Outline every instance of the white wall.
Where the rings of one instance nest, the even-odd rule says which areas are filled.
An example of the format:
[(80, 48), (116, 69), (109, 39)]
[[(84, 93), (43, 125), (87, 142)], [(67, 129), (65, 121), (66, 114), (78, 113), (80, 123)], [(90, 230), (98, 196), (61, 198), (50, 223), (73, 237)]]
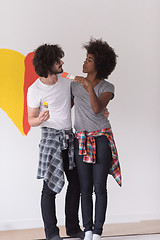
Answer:
[[(1, 1), (0, 12), (0, 48), (12, 49), (26, 55), (40, 45), (47, 42), (61, 45), (66, 54), (64, 69), (74, 74), (81, 74), (82, 64), (85, 57), (85, 52), (81, 47), (83, 43), (88, 41), (91, 36), (104, 39), (113, 47), (119, 56), (117, 68), (109, 79), (116, 87), (116, 94), (114, 100), (109, 104), (110, 117), (120, 157), (123, 177), (123, 187), (119, 188), (111, 176), (109, 177), (108, 186), (109, 198), (107, 222), (127, 222), (154, 219), (160, 219), (160, 193), (159, 189), (160, 149), (159, 139), (160, 129), (160, 113), (159, 109), (160, 97), (160, 83), (159, 79), (160, 73), (159, 62), (160, 48), (159, 44), (160, 36), (159, 20), (160, 0), (99, 0), (46, 0), (16, 0), (12, 1), (7, 0)], [(40, 137), (40, 128), (33, 128), (27, 136), (22, 136), (18, 130), (4, 112), (0, 108), (0, 217), (0, 230), (41, 227), (42, 223), (40, 209), (40, 196), (42, 181), (36, 179), (38, 160), (38, 145)], [(64, 196), (65, 188), (57, 198), (59, 225), (64, 225)]]

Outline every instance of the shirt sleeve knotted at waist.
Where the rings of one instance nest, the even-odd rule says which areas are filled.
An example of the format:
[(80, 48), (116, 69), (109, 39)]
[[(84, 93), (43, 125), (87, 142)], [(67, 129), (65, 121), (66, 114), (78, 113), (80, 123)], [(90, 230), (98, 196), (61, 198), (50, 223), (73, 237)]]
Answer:
[(83, 161), (87, 163), (91, 163), (94, 164), (96, 163), (96, 148), (95, 137), (104, 135), (108, 138), (109, 142), (109, 145), (111, 149), (112, 154), (112, 158), (111, 167), (109, 171), (109, 173), (113, 176), (116, 181), (120, 186), (122, 185), (122, 181), (121, 174), (120, 165), (118, 157), (118, 154), (116, 146), (111, 128), (106, 128), (108, 129), (103, 129), (96, 131), (90, 132), (86, 132), (84, 131), (80, 132), (76, 131), (75, 136), (78, 139), (79, 143), (79, 155), (83, 155)]
[(64, 185), (64, 173), (63, 166), (62, 151), (68, 148), (69, 168), (71, 170), (75, 167), (74, 158), (74, 137), (72, 131), (58, 130), (50, 128), (45, 127), (43, 128), (42, 129), (42, 137), (40, 142), (39, 149), (40, 154), (39, 161), (38, 173), (37, 178), (43, 178), (46, 182), (49, 188), (53, 191), (57, 193), (59, 193), (62, 189)]

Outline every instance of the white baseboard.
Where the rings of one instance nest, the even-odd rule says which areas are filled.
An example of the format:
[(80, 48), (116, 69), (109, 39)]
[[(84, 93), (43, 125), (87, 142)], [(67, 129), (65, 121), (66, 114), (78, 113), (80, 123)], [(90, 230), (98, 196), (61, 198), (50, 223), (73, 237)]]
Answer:
[(16, 230), (25, 229), (39, 228), (43, 227), (43, 223), (42, 220), (26, 220), (24, 219), (22, 220), (6, 221), (0, 222), (0, 231)]
[(132, 215), (108, 215), (106, 220), (105, 223), (106, 224), (125, 223), (138, 222), (142, 221), (153, 220), (160, 220), (160, 214), (134, 214)]
[[(42, 228), (43, 226), (43, 221), (40, 219), (31, 220), (27, 219), (22, 219), (24, 220), (5, 221), (0, 221), (0, 231), (16, 230), (25, 229)], [(106, 220), (105, 223), (106, 224), (125, 223), (138, 222), (148, 220), (160, 220), (160, 214), (144, 214), (138, 215), (134, 214), (136, 215), (108, 215)], [(58, 221), (58, 225), (60, 226), (64, 226), (64, 219), (62, 218), (60, 219), (59, 217)], [(80, 224), (82, 224), (81, 222), (80, 220)]]

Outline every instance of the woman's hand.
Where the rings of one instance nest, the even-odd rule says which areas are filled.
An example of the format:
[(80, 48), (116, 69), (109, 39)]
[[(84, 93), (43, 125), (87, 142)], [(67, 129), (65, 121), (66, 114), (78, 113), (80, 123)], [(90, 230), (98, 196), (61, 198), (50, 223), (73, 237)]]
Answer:
[(76, 76), (74, 80), (79, 83), (81, 83), (84, 88), (88, 91), (90, 87), (91, 88), (92, 87), (92, 83), (88, 80), (86, 80), (88, 79), (80, 76)]
[[(90, 81), (86, 78), (78, 76), (76, 76), (75, 79), (75, 81), (82, 84), (85, 89), (89, 94), (90, 99), (90, 103), (94, 113), (97, 114), (103, 111), (103, 110), (107, 105), (112, 98), (113, 97), (113, 93), (109, 92), (105, 92), (98, 98), (94, 90), (94, 88), (91, 81)], [(108, 115), (110, 114), (105, 114), (105, 117), (108, 118)]]

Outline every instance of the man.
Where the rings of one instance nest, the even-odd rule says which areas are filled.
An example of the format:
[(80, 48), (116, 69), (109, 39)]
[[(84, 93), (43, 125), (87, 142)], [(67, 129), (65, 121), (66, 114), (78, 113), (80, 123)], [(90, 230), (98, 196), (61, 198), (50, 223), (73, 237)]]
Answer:
[(73, 148), (74, 148), (71, 119), (71, 97), (70, 88), (71, 80), (62, 78), (61, 74), (63, 71), (62, 66), (64, 63), (61, 59), (64, 55), (64, 53), (58, 45), (49, 45), (45, 44), (37, 48), (34, 56), (33, 63), (36, 72), (40, 77), (32, 84), (28, 90), (27, 100), (28, 108), (28, 121), (31, 127), (41, 126), (42, 135), (39, 147), (39, 165), (37, 178), (44, 179), (41, 201), (41, 207), (45, 230), (46, 238), (48, 240), (60, 240), (59, 229), (57, 226), (56, 209), (55, 202), (56, 194), (60, 192), (64, 184), (64, 171), (68, 182), (67, 191), (65, 201), (65, 211), (66, 217), (65, 219), (67, 235), (73, 237), (84, 238), (84, 232), (80, 229), (78, 216), (80, 192), (78, 177), (74, 162), (74, 155)]

